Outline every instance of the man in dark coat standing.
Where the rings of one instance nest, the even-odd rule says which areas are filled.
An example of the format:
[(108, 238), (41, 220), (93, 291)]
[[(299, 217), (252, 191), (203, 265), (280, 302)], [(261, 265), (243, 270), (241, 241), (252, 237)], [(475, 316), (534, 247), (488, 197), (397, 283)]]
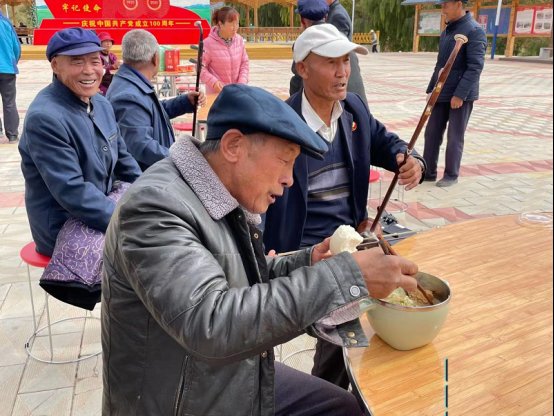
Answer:
[(454, 35), (459, 34), (465, 35), (468, 39), (468, 43), (463, 46), (459, 53), (427, 124), (425, 134), (424, 157), (427, 164), (426, 181), (435, 181), (437, 176), (437, 167), (440, 148), (446, 128), (448, 123), (445, 169), (443, 178), (436, 183), (437, 187), (447, 187), (457, 184), (464, 145), (464, 136), (473, 107), (473, 102), (479, 98), (479, 79), (484, 66), (484, 61), (487, 41), (485, 32), (468, 11), (463, 10), (467, 0), (439, 0), (447, 25), (440, 38), (438, 59), (427, 90), (428, 94), (432, 92), (441, 70), (446, 63), (455, 45)]
[[(329, 10), (327, 18), (327, 22), (333, 25), (351, 41), (353, 37), (353, 31), (351, 19), (348, 13), (339, 0), (326, 0), (329, 5)], [(350, 53), (350, 60), (351, 72), (347, 88), (348, 92), (352, 92), (358, 94), (362, 99), (367, 106), (367, 99), (359, 65), (359, 61), (356, 53)]]

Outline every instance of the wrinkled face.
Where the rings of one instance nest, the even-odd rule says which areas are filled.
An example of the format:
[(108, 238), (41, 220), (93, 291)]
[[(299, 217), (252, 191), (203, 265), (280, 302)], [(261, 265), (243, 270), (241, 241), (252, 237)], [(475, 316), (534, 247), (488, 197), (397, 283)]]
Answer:
[(101, 42), (101, 46), (107, 51), (109, 51), (113, 45), (113, 42), (110, 40), (105, 40)]
[(98, 92), (100, 83), (104, 72), (102, 61), (99, 52), (95, 52), (84, 55), (76, 56), (71, 56), (59, 55), (53, 58), (51, 64), (52, 70), (59, 80), (84, 102), (88, 103), (89, 99)]
[(345, 100), (347, 92), (347, 85), (351, 70), (350, 65), (350, 60), (348, 54), (338, 58), (329, 58), (310, 53), (303, 62), (296, 63), (296, 67), (299, 74), (303, 78), (304, 88), (314, 95), (326, 100), (330, 101)]
[(235, 181), (231, 193), (244, 208), (250, 212), (260, 214), (266, 212), (270, 204), (274, 203), (278, 197), (282, 196), (285, 188), (292, 186), (293, 182), (293, 168), (295, 160), (300, 153), (300, 146), (289, 141), (273, 136), (265, 135), (263, 140), (255, 140), (245, 136), (244, 151), (235, 167)]
[(460, 13), (462, 13), (463, 5), (461, 1), (450, 1), (441, 4), (442, 15), (444, 15), (446, 22), (450, 22), (455, 20), (460, 17)]
[(221, 22), (218, 23), (220, 36), (226, 39), (229, 39), (233, 37), (237, 32), (239, 28), (239, 23), (238, 16), (235, 17), (237, 18), (231, 21)]

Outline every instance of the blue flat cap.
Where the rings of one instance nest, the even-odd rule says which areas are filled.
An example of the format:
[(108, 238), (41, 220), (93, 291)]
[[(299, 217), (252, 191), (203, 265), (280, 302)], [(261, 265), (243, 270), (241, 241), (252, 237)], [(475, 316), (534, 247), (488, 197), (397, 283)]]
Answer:
[(77, 56), (100, 51), (103, 49), (97, 35), (92, 31), (76, 27), (60, 30), (54, 34), (49, 41), (46, 50), (46, 55), (49, 61), (57, 55)]
[(313, 131), (288, 104), (263, 89), (242, 84), (231, 84), (224, 87), (214, 102), (208, 114), (207, 121), (207, 133), (206, 140), (219, 140), (229, 129), (239, 129), (243, 134), (264, 133), (293, 142), (301, 146), (302, 152), (312, 157), (322, 159), (324, 153), (328, 150), (328, 146), (324, 139)]
[(326, 1), (322, 0), (298, 0), (296, 12), (302, 17), (314, 21), (319, 21), (325, 18), (329, 11), (329, 7)]

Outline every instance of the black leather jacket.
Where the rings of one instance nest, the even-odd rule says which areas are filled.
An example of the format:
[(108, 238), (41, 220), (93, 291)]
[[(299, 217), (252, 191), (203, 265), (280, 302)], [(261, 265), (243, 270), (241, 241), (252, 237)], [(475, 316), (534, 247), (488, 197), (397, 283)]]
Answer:
[[(267, 259), (267, 274), (260, 268), (251, 239), (261, 239), (261, 234), (250, 233), (247, 219), (252, 216), (234, 205), (213, 171), (206, 169), (205, 158), (187, 158), (186, 153), (199, 153), (189, 139), (175, 143), (170, 151), (171, 157), (152, 166), (123, 197), (112, 218), (105, 241), (102, 317), (102, 342), (104, 361), (103, 415), (157, 415), (236, 416), (249, 415), (272, 416), (274, 412), (273, 347), (291, 339), (306, 331), (316, 331), (315, 323), (324, 318), (332, 318), (338, 309), (354, 305), (359, 313), (358, 301), (368, 296), (362, 275), (351, 255), (344, 253), (310, 267), (310, 249), (289, 257)], [(356, 316), (338, 323), (337, 338), (347, 345), (349, 331), (355, 331), (358, 345), (368, 345)]]

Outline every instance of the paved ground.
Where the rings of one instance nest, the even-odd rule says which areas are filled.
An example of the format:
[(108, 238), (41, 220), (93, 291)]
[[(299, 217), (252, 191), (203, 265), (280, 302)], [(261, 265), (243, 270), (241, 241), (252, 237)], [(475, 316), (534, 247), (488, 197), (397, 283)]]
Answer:
[[(498, 61), (487, 61), (482, 81), (481, 99), (475, 106), (468, 130), (461, 177), (458, 186), (440, 189), (428, 182), (404, 195), (405, 211), (393, 213), (401, 223), (411, 229), (419, 231), (451, 222), (480, 217), (534, 211), (552, 211), (553, 179), (552, 165), (553, 157), (553, 75), (551, 66), (529, 63)], [(27, 358), (23, 345), (33, 330), (26, 269), (18, 257), (19, 249), (31, 239), (24, 204), (24, 185), (19, 166), (20, 160), (16, 145), (0, 143), (0, 416), (14, 415), (100, 415), (102, 360), (96, 357), (77, 364), (49, 365)], [(434, 64), (435, 54), (402, 54), (371, 55), (359, 58), (372, 112), (392, 130), (409, 140), (424, 107), (425, 89)], [(96, 321), (89, 321), (84, 332), (80, 321), (57, 328), (54, 344), (58, 357), (70, 357), (99, 349), (99, 327)], [(22, 120), (29, 105), (36, 93), (49, 82), (51, 75), (47, 61), (26, 61), (21, 63), (18, 81), (18, 106)], [(251, 61), (251, 84), (264, 87), (277, 94), (287, 94), (290, 65), (289, 60)], [(41, 270), (32, 270), (33, 290), (37, 313), (42, 315), (44, 308), (43, 293), (37, 283)], [(71, 316), (81, 316), (80, 312), (53, 301), (50, 308), (54, 319)], [(39, 336), (32, 349), (40, 357), (46, 357), (46, 338)], [(372, 188), (370, 207), (377, 206), (379, 187), (376, 183)], [(286, 355), (293, 348), (301, 348), (310, 341), (301, 340), (282, 353)], [(310, 358), (308, 354), (299, 364), (308, 369)], [(422, 150), (422, 135), (415, 149)], [(390, 176), (386, 175), (382, 193)]]

